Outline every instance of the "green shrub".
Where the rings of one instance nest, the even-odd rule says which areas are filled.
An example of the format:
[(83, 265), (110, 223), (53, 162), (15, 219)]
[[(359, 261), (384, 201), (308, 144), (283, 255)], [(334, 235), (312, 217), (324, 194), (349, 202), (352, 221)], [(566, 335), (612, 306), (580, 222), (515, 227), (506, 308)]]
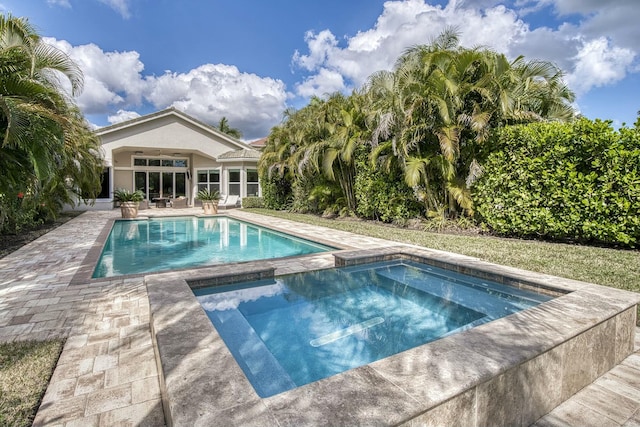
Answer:
[(357, 202), (356, 213), (362, 218), (378, 220), (385, 222), (403, 223), (422, 214), (422, 207), (414, 195), (412, 190), (404, 182), (401, 174), (386, 173), (372, 168), (370, 164), (360, 160), (357, 166), (357, 172), (354, 184)]
[(120, 202), (139, 202), (143, 201), (145, 196), (143, 192), (139, 190), (132, 191), (124, 188), (119, 188), (114, 191), (114, 200)]
[(215, 190), (211, 190), (204, 188), (206, 189), (202, 189), (197, 193), (196, 198), (196, 200), (211, 202), (215, 202), (220, 200), (221, 199), (221, 195), (219, 191), (214, 189)]
[(615, 131), (609, 122), (581, 119), (571, 124), (543, 123), (506, 127), (498, 134), (495, 149), (488, 157), (484, 165), (484, 175), (475, 185), (473, 194), (479, 217), (491, 229), (500, 234), (513, 236), (550, 238), (623, 245), (635, 248), (640, 241), (640, 130), (638, 126)]
[(245, 208), (264, 208), (264, 199), (261, 197), (250, 196), (252, 197), (246, 197), (242, 199), (242, 207)]
[(290, 180), (285, 177), (274, 176), (270, 178), (261, 178), (262, 195), (264, 202), (264, 207), (269, 209), (280, 210), (284, 210), (289, 208), (293, 197), (292, 192), (292, 188)]
[(13, 235), (25, 230), (33, 229), (44, 223), (48, 218), (42, 204), (33, 196), (20, 192), (16, 194), (0, 194), (0, 235)]

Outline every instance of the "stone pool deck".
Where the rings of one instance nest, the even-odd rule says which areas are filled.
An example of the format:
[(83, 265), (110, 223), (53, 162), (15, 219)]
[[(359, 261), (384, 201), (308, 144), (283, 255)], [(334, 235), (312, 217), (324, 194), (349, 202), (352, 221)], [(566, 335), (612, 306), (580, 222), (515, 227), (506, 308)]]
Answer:
[[(143, 278), (94, 280), (90, 283), (69, 285), (106, 223), (119, 215), (119, 211), (85, 213), (17, 251), (0, 260), (0, 342), (33, 339), (39, 340), (61, 337), (68, 339), (33, 425), (62, 426), (110, 426), (114, 425), (163, 426), (164, 422), (159, 383), (149, 321), (149, 303)], [(535, 426), (640, 426), (640, 330), (636, 328), (635, 353), (537, 422)], [(398, 244), (378, 239), (262, 216), (239, 210), (231, 210), (226, 214), (289, 230), (326, 242), (337, 242), (352, 248), (376, 248)], [(322, 254), (301, 259), (272, 261), (276, 275), (333, 266), (333, 255)], [(154, 215), (199, 214), (199, 209), (156, 209), (140, 212)]]

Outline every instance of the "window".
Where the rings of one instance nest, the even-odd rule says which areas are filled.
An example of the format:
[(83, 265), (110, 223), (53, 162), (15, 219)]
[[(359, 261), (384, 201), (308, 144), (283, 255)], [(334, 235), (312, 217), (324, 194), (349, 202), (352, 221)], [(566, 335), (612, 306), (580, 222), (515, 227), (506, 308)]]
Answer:
[(259, 196), (259, 179), (257, 170), (253, 169), (249, 169), (245, 172), (247, 173), (246, 196)]
[(173, 167), (184, 168), (188, 167), (188, 159), (177, 159), (155, 158), (133, 158), (133, 166), (142, 166), (165, 167)]
[(198, 191), (206, 189), (210, 191), (220, 191), (220, 170), (200, 170), (197, 172), (198, 180)]
[(240, 170), (229, 170), (229, 174), (228, 191), (229, 195), (236, 195), (240, 196)]

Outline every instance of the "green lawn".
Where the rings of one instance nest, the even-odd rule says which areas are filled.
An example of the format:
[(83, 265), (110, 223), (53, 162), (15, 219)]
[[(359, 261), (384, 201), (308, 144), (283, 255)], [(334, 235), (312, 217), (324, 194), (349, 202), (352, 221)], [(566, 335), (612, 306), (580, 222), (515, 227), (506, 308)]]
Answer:
[(468, 236), (427, 232), (399, 228), (363, 221), (326, 219), (311, 215), (288, 213), (264, 209), (251, 209), (252, 212), (330, 228), (353, 232), (359, 234), (472, 256), (491, 262), (515, 267), (637, 292), (640, 292), (640, 251), (624, 250), (526, 240), (499, 238), (484, 236)]
[(31, 426), (32, 422), (63, 347), (63, 341), (58, 340), (39, 342), (26, 342), (4, 343), (0, 344), (0, 425), (16, 427)]

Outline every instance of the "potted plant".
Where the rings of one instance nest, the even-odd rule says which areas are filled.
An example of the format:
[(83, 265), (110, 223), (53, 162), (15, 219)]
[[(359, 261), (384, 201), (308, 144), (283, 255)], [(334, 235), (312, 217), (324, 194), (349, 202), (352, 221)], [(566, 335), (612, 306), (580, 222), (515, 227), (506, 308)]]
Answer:
[(202, 202), (203, 209), (205, 214), (217, 214), (218, 210), (218, 203), (221, 197), (219, 191), (216, 190), (210, 191), (208, 189), (204, 189), (199, 191), (196, 198)]
[(132, 191), (125, 189), (118, 189), (114, 191), (114, 200), (120, 203), (122, 218), (136, 218), (138, 214), (138, 208), (139, 204), (144, 198), (144, 194), (140, 190)]

